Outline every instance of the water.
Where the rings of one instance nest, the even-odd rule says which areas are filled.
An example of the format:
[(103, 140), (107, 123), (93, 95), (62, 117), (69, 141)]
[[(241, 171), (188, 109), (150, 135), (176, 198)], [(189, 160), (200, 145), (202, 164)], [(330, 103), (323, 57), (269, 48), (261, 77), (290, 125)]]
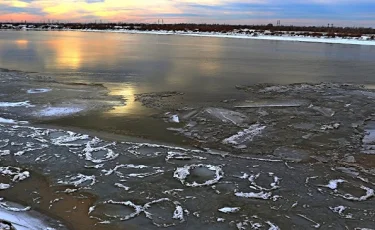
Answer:
[(272, 83), (287, 83), (331, 81), (365, 83), (375, 83), (372, 73), (375, 69), (375, 47), (353, 45), (323, 44), (276, 41), (262, 41), (256, 40), (154, 35), (77, 32), (50, 32), (0, 31), (0, 67), (25, 71), (32, 71), (52, 74), (66, 78), (96, 82), (128, 83), (125, 88), (129, 91), (129, 95), (145, 91), (179, 90), (204, 94), (208, 97), (222, 93), (224, 89), (230, 89), (237, 84)]

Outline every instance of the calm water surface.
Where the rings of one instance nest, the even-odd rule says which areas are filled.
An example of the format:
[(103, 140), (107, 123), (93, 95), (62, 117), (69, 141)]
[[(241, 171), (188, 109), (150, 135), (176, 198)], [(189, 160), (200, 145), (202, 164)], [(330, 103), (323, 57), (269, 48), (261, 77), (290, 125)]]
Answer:
[[(79, 32), (38, 32), (16, 31), (0, 31), (0, 68), (45, 73), (67, 81), (101, 82), (110, 88), (112, 94), (121, 95), (127, 100), (127, 105), (116, 109), (110, 112), (111, 118), (106, 114), (105, 119), (99, 119), (103, 122), (93, 122), (103, 127), (119, 127), (119, 124), (127, 123), (124, 118), (130, 119), (136, 116), (139, 123), (145, 122), (139, 118), (146, 110), (134, 101), (134, 94), (145, 92), (164, 91), (185, 91), (194, 100), (219, 100), (235, 97), (236, 91), (234, 86), (261, 83), (289, 83), (330, 81), (375, 84), (375, 47), (367, 46), (332, 44), (322, 44), (291, 42), (180, 36)], [(69, 121), (69, 124), (90, 124), (81, 120)]]

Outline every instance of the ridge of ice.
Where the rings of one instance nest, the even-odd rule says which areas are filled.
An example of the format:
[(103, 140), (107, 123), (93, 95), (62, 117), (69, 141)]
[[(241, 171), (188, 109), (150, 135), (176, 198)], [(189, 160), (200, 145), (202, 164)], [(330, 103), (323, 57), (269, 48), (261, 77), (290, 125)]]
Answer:
[(30, 101), (25, 101), (23, 102), (0, 102), (0, 107), (35, 107), (34, 105), (30, 104)]
[(251, 141), (257, 136), (261, 134), (266, 127), (259, 124), (253, 124), (247, 129), (245, 129), (230, 137), (223, 140), (222, 143), (224, 144), (235, 145), (237, 146), (243, 144), (244, 142)]
[(258, 193), (251, 192), (247, 193), (241, 192), (237, 192), (236, 191), (235, 196), (239, 197), (250, 198), (260, 199), (267, 200), (271, 198), (272, 194), (271, 192), (266, 192), (262, 191)]
[(8, 119), (0, 117), (0, 123), (11, 124), (27, 124), (30, 122), (24, 121), (17, 121), (12, 119)]
[(240, 207), (226, 207), (219, 209), (220, 212), (225, 213), (235, 213), (239, 211), (240, 211)]
[(52, 89), (46, 88), (39, 88), (35, 89), (31, 89), (27, 90), (27, 93), (30, 94), (35, 94), (44, 93), (52, 91)]

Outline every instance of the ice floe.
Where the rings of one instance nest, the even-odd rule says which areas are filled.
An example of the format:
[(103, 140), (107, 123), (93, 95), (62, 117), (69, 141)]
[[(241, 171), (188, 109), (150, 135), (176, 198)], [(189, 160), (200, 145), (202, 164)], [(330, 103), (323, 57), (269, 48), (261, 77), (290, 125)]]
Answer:
[(36, 112), (35, 114), (36, 116), (49, 117), (57, 117), (66, 116), (78, 113), (84, 111), (84, 108), (80, 107), (47, 107)]
[(343, 183), (346, 181), (342, 179), (338, 179), (334, 180), (328, 181), (330, 182), (326, 185), (324, 186), (328, 188), (329, 188), (333, 190), (337, 189), (339, 184), (342, 183)]
[[(101, 141), (97, 137), (92, 140), (87, 142), (85, 149), (83, 149), (83, 152), (87, 161), (90, 161), (94, 163), (101, 163), (115, 159), (120, 155), (116, 153), (111, 149), (107, 147), (115, 145), (115, 143), (111, 143), (103, 146), (98, 147), (94, 147), (92, 146), (96, 144)], [(95, 157), (94, 154), (96, 153), (100, 153), (101, 157)]]
[(35, 89), (31, 89), (27, 90), (27, 93), (30, 94), (35, 94), (46, 93), (52, 91), (52, 89), (46, 88), (39, 88)]
[(30, 104), (30, 101), (24, 101), (22, 102), (0, 102), (0, 107), (35, 107), (34, 105)]
[[(170, 200), (169, 198), (161, 198), (156, 200), (151, 201), (143, 205), (136, 204), (131, 201), (120, 201), (122, 202), (112, 200), (106, 201), (102, 204), (117, 205), (122, 205), (130, 208), (133, 210), (129, 214), (115, 215), (105, 214), (108, 216), (122, 221), (126, 221), (135, 218), (143, 213), (145, 217), (153, 222), (156, 226), (161, 227), (168, 227), (176, 225), (178, 223), (185, 222), (184, 213), (188, 211), (183, 209), (179, 202)], [(154, 205), (161, 205), (164, 203), (172, 204), (174, 206), (174, 210), (169, 214), (171, 220), (169, 221), (163, 218), (159, 217), (160, 213), (154, 213), (152, 209)], [(98, 208), (98, 207), (90, 207), (89, 214), (93, 215)], [(176, 223), (173, 223), (173, 219), (179, 221)]]
[(244, 114), (238, 112), (225, 109), (221, 108), (208, 108), (204, 111), (207, 113), (225, 123), (231, 123), (235, 125), (239, 125), (243, 123), (245, 121), (246, 117)]
[(345, 210), (347, 210), (347, 207), (340, 205), (342, 206), (333, 207), (329, 207), (329, 208), (332, 212), (337, 213), (342, 217), (348, 219), (352, 219), (353, 217), (353, 215), (351, 214), (344, 214)]
[(271, 198), (272, 197), (272, 193), (270, 192), (265, 192), (261, 191), (261, 192), (243, 192), (235, 192), (235, 196), (239, 197), (248, 198), (260, 199), (267, 200)]
[(226, 207), (219, 209), (220, 212), (225, 213), (235, 213), (240, 211), (240, 208), (238, 207)]
[(10, 184), (8, 184), (0, 183), (0, 190), (4, 190), (10, 188)]
[(23, 170), (19, 168), (13, 167), (7, 166), (9, 167), (0, 167), (0, 174), (5, 176), (9, 176), (13, 177), (12, 180), (14, 182), (16, 182), (24, 180), (30, 177), (30, 173), (27, 171)]
[(30, 122), (24, 121), (17, 121), (12, 119), (8, 119), (0, 117), (0, 123), (11, 124), (27, 124)]
[[(224, 173), (222, 169), (221, 166), (208, 165), (202, 164), (194, 164), (192, 165), (187, 165), (183, 167), (179, 167), (175, 170), (174, 174), (174, 178), (178, 179), (183, 184), (189, 187), (198, 187), (211, 185), (215, 184), (221, 180), (219, 179), (223, 179)], [(214, 178), (206, 181), (202, 183), (199, 183), (195, 181), (193, 182), (188, 182), (187, 179), (190, 174), (191, 174), (191, 170), (198, 168), (202, 168), (202, 167), (214, 172), (215, 173)]]
[(251, 125), (248, 129), (245, 129), (230, 137), (223, 140), (223, 143), (226, 144), (237, 146), (237, 147), (249, 141), (252, 141), (254, 138), (255, 137), (261, 134), (266, 127), (259, 124), (253, 124), (255, 125)]
[(76, 187), (86, 187), (93, 186), (97, 181), (96, 177), (93, 175), (90, 176), (82, 174), (78, 174), (77, 176), (71, 176), (68, 181), (59, 180), (57, 183), (67, 185), (73, 185)]

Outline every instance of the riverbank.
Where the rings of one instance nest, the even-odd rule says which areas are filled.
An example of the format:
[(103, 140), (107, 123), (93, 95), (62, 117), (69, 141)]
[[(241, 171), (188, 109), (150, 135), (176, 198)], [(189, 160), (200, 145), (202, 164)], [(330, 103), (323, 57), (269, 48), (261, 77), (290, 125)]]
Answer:
[[(219, 101), (198, 103), (184, 99), (184, 94), (180, 92), (161, 92), (136, 94), (134, 100), (153, 111), (152, 118), (166, 124), (160, 132), (190, 140), (183, 146), (177, 142), (162, 143), (156, 139), (150, 140), (131, 137), (100, 134), (105, 128), (93, 132), (83, 129), (53, 128), (55, 120), (66, 119), (82, 121), (82, 117), (111, 110), (115, 106), (128, 103), (121, 98), (109, 96), (107, 89), (101, 85), (85, 83), (77, 84), (56, 82), (53, 78), (10, 71), (1, 73), (0, 134), (0, 177), (2, 185), (0, 196), (61, 220), (71, 229), (158, 229), (164, 227), (187, 229), (213, 228), (218, 229), (278, 229), (345, 228), (350, 229), (371, 228), (374, 224), (375, 157), (374, 153), (375, 91), (359, 85), (335, 83), (278, 85), (264, 84), (235, 87), (243, 96)], [(48, 113), (41, 116), (40, 111), (58, 107), (70, 113)], [(81, 105), (90, 105), (88, 110)], [(71, 111), (77, 107), (85, 109)], [(58, 230), (65, 227), (53, 226)]]

